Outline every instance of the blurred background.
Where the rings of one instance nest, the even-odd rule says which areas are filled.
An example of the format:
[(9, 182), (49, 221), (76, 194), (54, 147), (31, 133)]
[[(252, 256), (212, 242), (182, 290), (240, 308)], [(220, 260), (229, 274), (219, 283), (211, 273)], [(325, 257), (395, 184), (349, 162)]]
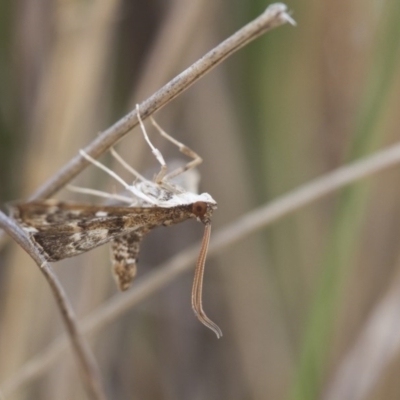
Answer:
[[(110, 399), (331, 399), (398, 399), (400, 395), (400, 209), (399, 168), (393, 168), (303, 208), (207, 260), (204, 288), (204, 310), (218, 324), (225, 334), (220, 341), (193, 316), (190, 299), (193, 269), (89, 337)], [(219, 203), (213, 219), (213, 233), (240, 216), (333, 169), (399, 141), (399, 81), (400, 2), (379, 0), (291, 1), (286, 2), (298, 27), (285, 25), (270, 32), (236, 53), (155, 116), (164, 129), (203, 156), (201, 190), (210, 193)], [(28, 197), (86, 144), (210, 49), (261, 13), (269, 4), (256, 0), (89, 1), (1, 0), (0, 9), (0, 200), (3, 211), (7, 202)], [(87, 399), (72, 351), (65, 352), (43, 373), (6, 393), (9, 381), (17, 376), (27, 361), (42, 353), (64, 330), (50, 288), (30, 258), (9, 240), (0, 251), (0, 387), (6, 399)], [(118, 293), (110, 272), (109, 249), (105, 246), (55, 265), (56, 271), (80, 319), (88, 315)], [(169, 228), (155, 230), (145, 240), (141, 254), (137, 282), (161, 264), (201, 238), (203, 226), (193, 221)], [(150, 177), (158, 165), (136, 129), (116, 147), (122, 156), (140, 172)], [(91, 166), (72, 183), (111, 192), (116, 186), (102, 172)], [(149, 128), (152, 140), (168, 160), (184, 157)], [(81, 202), (99, 202), (96, 198), (61, 191), (56, 198)], [(100, 160), (123, 175), (107, 153)]]

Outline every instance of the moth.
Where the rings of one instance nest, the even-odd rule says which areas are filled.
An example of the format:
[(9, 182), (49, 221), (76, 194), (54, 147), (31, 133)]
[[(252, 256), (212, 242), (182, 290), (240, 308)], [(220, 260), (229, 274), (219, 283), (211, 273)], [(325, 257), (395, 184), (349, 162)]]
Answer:
[(143, 123), (137, 106), (138, 119), (145, 139), (161, 166), (160, 170), (153, 181), (146, 179), (122, 159), (113, 148), (111, 153), (121, 165), (135, 176), (135, 180), (131, 186), (111, 170), (81, 150), (81, 155), (118, 181), (129, 195), (112, 194), (91, 189), (70, 187), (71, 190), (107, 198), (113, 201), (117, 201), (119, 205), (98, 205), (76, 204), (52, 200), (36, 201), (11, 205), (11, 215), (22, 227), (47, 261), (52, 262), (81, 254), (110, 241), (112, 268), (120, 290), (127, 290), (136, 274), (138, 256), (143, 238), (153, 229), (159, 226), (170, 226), (193, 218), (203, 223), (205, 228), (199, 256), (196, 265), (191, 297), (193, 310), (199, 321), (215, 332), (218, 338), (222, 336), (220, 328), (206, 316), (202, 306), (202, 289), (205, 263), (211, 232), (211, 219), (213, 212), (217, 207), (216, 201), (207, 193), (198, 194), (187, 190), (173, 182), (173, 178), (200, 164), (202, 160), (196, 153), (170, 136), (151, 118), (153, 124), (162, 136), (177, 146), (182, 153), (193, 159), (188, 164), (167, 173), (167, 166), (161, 153), (150, 141)]

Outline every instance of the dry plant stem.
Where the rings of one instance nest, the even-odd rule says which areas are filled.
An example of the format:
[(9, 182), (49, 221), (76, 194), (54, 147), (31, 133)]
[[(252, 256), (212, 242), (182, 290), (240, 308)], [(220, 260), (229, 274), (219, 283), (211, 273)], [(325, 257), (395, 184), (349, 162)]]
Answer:
[[(287, 13), (287, 7), (281, 2), (268, 7), (264, 13), (213, 49), (151, 96), (140, 105), (141, 118), (145, 119), (163, 107), (207, 73), (232, 54), (250, 42), (268, 31), (285, 23), (293, 21)], [(85, 153), (96, 159), (138, 124), (137, 111), (134, 110), (128, 114), (98, 136), (91, 144), (84, 148)], [(85, 168), (90, 163), (78, 153), (74, 158), (35, 192), (29, 199), (47, 198), (53, 195), (62, 188)]]
[[(145, 101), (140, 105), (141, 115), (144, 120), (172, 100), (233, 53), (248, 43), (266, 32), (287, 22), (293, 22), (286, 12), (287, 9), (285, 5), (278, 3), (268, 7), (264, 13), (212, 50)], [(49, 265), (42, 260), (19, 227), (12, 223), (5, 215), (1, 213), (0, 224), (32, 257), (40, 267), (49, 283), (56, 298), (65, 324), (82, 368), (87, 386), (93, 399), (105, 399), (95, 364), (90, 352), (78, 330), (73, 312), (61, 287), (55, 277)], [(106, 151), (138, 124), (137, 110), (134, 110), (105, 131), (83, 150), (95, 159)], [(78, 154), (58, 172), (44, 184), (31, 196), (30, 200), (50, 197), (66, 185), (90, 163), (82, 154)]]
[(102, 386), (97, 366), (90, 350), (83, 337), (79, 331), (77, 321), (72, 308), (62, 288), (49, 264), (43, 258), (32, 244), (22, 229), (10, 218), (0, 211), (0, 225), (33, 259), (39, 267), (46, 279), (56, 299), (56, 303), (59, 309), (74, 349), (80, 367), (83, 374), (84, 382), (91, 399), (96, 400), (106, 400), (105, 392)]
[[(287, 7), (280, 2), (269, 6), (263, 14), (251, 22), (205, 55), (195, 63), (169, 82), (140, 105), (141, 115), (143, 120), (159, 110), (219, 64), (232, 54), (253, 40), (270, 30), (287, 22), (294, 23), (287, 13)], [(138, 125), (137, 111), (135, 109), (99, 135), (94, 141), (84, 148), (84, 152), (93, 158), (97, 158), (111, 147), (131, 130)], [(79, 153), (36, 191), (28, 200), (32, 201), (41, 198), (48, 198), (60, 190), (89, 165), (89, 161)], [(0, 247), (4, 242), (5, 237), (0, 231)]]
[[(250, 234), (254, 233), (281, 218), (349, 184), (400, 163), (400, 144), (396, 144), (361, 160), (340, 168), (296, 189), (264, 206), (258, 208), (246, 214), (224, 228), (215, 233), (209, 247), (209, 254), (216, 254), (225, 248), (234, 244)], [(105, 327), (141, 301), (165, 286), (180, 274), (188, 270), (195, 261), (198, 254), (198, 244), (183, 251), (139, 281), (129, 292), (115, 296), (92, 313), (81, 322), (81, 331), (86, 334), (94, 333)], [(24, 365), (15, 376), (2, 384), (1, 388), (5, 396), (11, 393), (47, 370), (67, 346), (67, 341), (65, 337), (59, 337), (49, 347)], [(396, 357), (395, 352), (387, 357)]]

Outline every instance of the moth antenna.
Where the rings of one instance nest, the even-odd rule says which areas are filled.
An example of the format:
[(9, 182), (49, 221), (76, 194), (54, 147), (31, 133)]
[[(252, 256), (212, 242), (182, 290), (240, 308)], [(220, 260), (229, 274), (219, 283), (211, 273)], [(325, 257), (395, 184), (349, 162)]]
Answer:
[(111, 155), (129, 172), (133, 175), (138, 179), (142, 181), (149, 181), (144, 177), (127, 163), (116, 151), (112, 146), (110, 149), (110, 151)]
[(203, 238), (199, 255), (196, 265), (191, 298), (192, 302), (192, 307), (195, 314), (201, 323), (202, 323), (214, 332), (217, 336), (217, 338), (222, 338), (222, 332), (218, 325), (209, 319), (205, 313), (202, 306), (202, 293), (204, 272), (205, 262), (209, 244), (211, 231), (211, 224), (206, 224), (205, 227)]
[(167, 170), (167, 166), (163, 157), (160, 151), (156, 148), (154, 146), (151, 142), (149, 138), (144, 125), (141, 118), (140, 113), (139, 104), (137, 104), (136, 107), (138, 120), (144, 137), (146, 141), (151, 149), (153, 154), (161, 166), (160, 172), (156, 175), (155, 179), (155, 183), (160, 184), (161, 184), (166, 174)]
[(66, 187), (68, 190), (73, 192), (87, 194), (99, 197), (111, 199), (116, 200), (130, 204), (132, 204), (132, 198), (127, 197), (122, 195), (119, 195), (115, 193), (113, 194), (106, 192), (98, 190), (87, 188), (79, 187), (72, 185), (67, 185)]
[(155, 118), (150, 117), (151, 122), (153, 125), (163, 137), (178, 147), (179, 151), (188, 157), (194, 159), (181, 167), (177, 168), (164, 176), (164, 180), (169, 180), (181, 174), (186, 171), (194, 168), (203, 162), (202, 158), (196, 153), (191, 149), (171, 136), (161, 128), (159, 124), (153, 119)]

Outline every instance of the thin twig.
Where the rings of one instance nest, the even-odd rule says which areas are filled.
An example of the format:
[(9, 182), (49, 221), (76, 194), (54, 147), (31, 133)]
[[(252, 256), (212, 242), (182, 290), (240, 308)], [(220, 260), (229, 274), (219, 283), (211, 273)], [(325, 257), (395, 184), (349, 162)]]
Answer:
[[(243, 46), (269, 30), (285, 23), (293, 21), (286, 12), (287, 8), (282, 4), (270, 5), (262, 15), (247, 25), (211, 51), (171, 81), (140, 105), (141, 115), (143, 120), (164, 106), (225, 59)], [(89, 391), (94, 399), (105, 399), (105, 393), (102, 388), (96, 366), (91, 354), (78, 330), (75, 317), (62, 288), (49, 265), (44, 261), (33, 247), (24, 233), (14, 222), (1, 213), (0, 218), (0, 226), (26, 250), (40, 267), (50, 285), (59, 307), (70, 338), (72, 342), (85, 378)], [(106, 130), (83, 150), (95, 159), (107, 150), (138, 124), (137, 112), (134, 110)], [(44, 184), (31, 196), (30, 200), (50, 197), (67, 184), (90, 163), (80, 153)]]
[[(287, 13), (287, 6), (281, 3), (277, 3), (269, 6), (264, 13), (217, 46), (188, 68), (165, 85), (146, 100), (140, 104), (141, 117), (144, 120), (167, 104), (222, 62), (228, 57), (247, 44), (270, 30), (288, 22), (294, 24), (293, 20)], [(136, 108), (103, 132), (87, 146), (82, 150), (93, 158), (97, 158), (109, 149), (132, 129), (138, 125)], [(29, 199), (31, 201), (42, 198), (48, 198), (60, 190), (89, 165), (89, 161), (79, 153), (43, 184)], [(4, 243), (5, 235), (0, 231), (0, 246)]]
[[(145, 61), (138, 87), (134, 90), (128, 103), (135, 107), (138, 99), (142, 97), (152, 88), (157, 88), (171, 76), (179, 56), (191, 40), (192, 32), (198, 24), (198, 21), (205, 12), (209, 12), (207, 2), (203, 0), (194, 0), (190, 2), (186, 2), (183, 0), (173, 2), (172, 7), (165, 19), (154, 44), (153, 44)], [(0, 229), (0, 248), (5, 244), (7, 237)], [(32, 195), (31, 201), (39, 197)], [(161, 59), (163, 63), (158, 62)]]
[(77, 320), (73, 310), (63, 289), (52, 269), (42, 256), (30, 241), (23, 230), (10, 218), (0, 211), (0, 225), (33, 259), (46, 279), (52, 291), (64, 322), (78, 362), (83, 374), (83, 379), (90, 398), (97, 400), (106, 400), (106, 396), (101, 381), (99, 372), (93, 356), (82, 334), (79, 332)]
[[(252, 211), (246, 214), (224, 228), (214, 233), (209, 250), (209, 255), (215, 254), (230, 246), (281, 218), (349, 184), (400, 163), (400, 144), (396, 144), (361, 160), (340, 168), (298, 188), (266, 205)], [(175, 279), (179, 275), (192, 267), (198, 255), (199, 243), (183, 251), (158, 268), (154, 270), (145, 277), (139, 280), (135, 286), (129, 292), (115, 296), (81, 321), (81, 331), (87, 334), (92, 334), (106, 326), (144, 299), (153, 294)], [(15, 376), (1, 385), (4, 395), (7, 395), (29, 382), (48, 369), (58, 356), (67, 346), (67, 341), (65, 337), (59, 337), (45, 350), (31, 360), (27, 362)]]
[[(294, 23), (287, 13), (287, 8), (284, 4), (278, 3), (268, 7), (264, 13), (217, 46), (151, 96), (140, 105), (141, 116), (143, 120), (150, 116), (187, 89), (199, 79), (235, 52), (264, 33), (287, 22)], [(94, 141), (84, 148), (85, 153), (94, 158), (98, 157), (124, 136), (132, 129), (138, 125), (137, 110), (135, 109), (99, 135)], [(53, 195), (62, 188), (85, 168), (90, 163), (81, 154), (77, 155), (46, 182), (31, 196), (30, 200), (41, 198), (47, 198)]]

